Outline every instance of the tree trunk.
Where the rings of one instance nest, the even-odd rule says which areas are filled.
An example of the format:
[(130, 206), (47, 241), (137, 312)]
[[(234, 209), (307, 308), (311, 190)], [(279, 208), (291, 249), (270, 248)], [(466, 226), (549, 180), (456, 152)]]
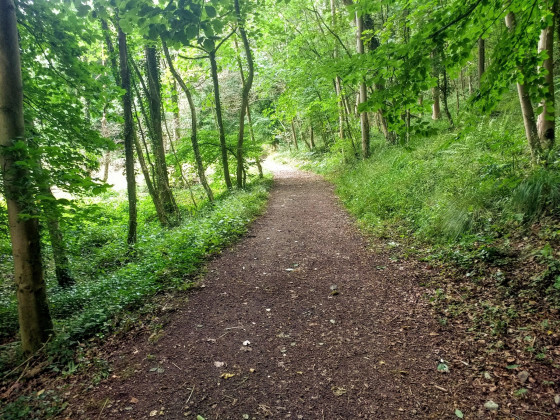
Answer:
[(102, 180), (105, 184), (108, 180), (111, 157), (110, 151), (106, 151), (103, 157), (103, 173)]
[[(368, 158), (370, 154), (370, 129), (367, 111), (363, 109), (360, 113), (360, 123), (362, 143), (362, 155), (364, 159)], [(357, 27), (356, 35), (357, 41), (357, 50), (358, 54), (364, 54), (364, 44), (362, 39), (363, 25), (363, 18), (356, 12), (355, 16)], [(364, 80), (362, 80), (360, 84), (359, 95), (359, 104), (363, 104), (367, 102), (367, 88)]]
[(166, 217), (166, 214), (160, 201), (157, 195), (157, 191), (156, 191), (151, 179), (148, 167), (147, 167), (143, 152), (142, 147), (136, 135), (134, 138), (135, 146), (137, 153), (138, 159), (146, 184), (149, 193), (152, 198), (156, 212), (159, 222), (163, 225), (169, 224)]
[[(253, 127), (252, 122), (251, 112), (250, 108), (250, 104), (247, 104), (247, 115), (251, 140), (254, 143), (256, 143)], [(259, 177), (259, 178), (263, 178), (264, 177), (263, 170), (260, 159), (260, 156), (256, 156), (255, 161), (258, 169)]]
[[(552, 21), (552, 25), (542, 30), (539, 42), (538, 49), (539, 53), (546, 51), (548, 57), (543, 63), (542, 68), (546, 71), (544, 88), (546, 92), (545, 98), (541, 101), (542, 111), (537, 120), (537, 129), (541, 147), (543, 151), (547, 152), (551, 150), (554, 145), (555, 139), (555, 110), (554, 77), (554, 25), (555, 17)], [(552, 7), (552, 12), (556, 15), (559, 2), (555, 1)]]
[(227, 188), (231, 190), (233, 187), (230, 177), (229, 168), (227, 147), (222, 117), (222, 113), (219, 88), (218, 74), (215, 51), (212, 51), (208, 53), (211, 66), (211, 74), (213, 83), (216, 117), (219, 133), (219, 137), (221, 149), (221, 156), (225, 183)]
[(294, 119), (292, 119), (291, 122), (291, 130), (293, 142), (296, 150), (299, 150), (297, 139), (297, 137), (294, 123)]
[(171, 98), (172, 103), (173, 107), (173, 136), (175, 142), (179, 141), (180, 137), (180, 117), (179, 100), (178, 96), (177, 83), (174, 78), (173, 83)]
[(18, 159), (8, 151), (15, 143), (24, 139), (23, 90), (15, 5), (13, 0), (0, 0), (0, 166), (8, 212), (8, 219), (14, 265), (14, 272), (22, 348), (25, 354), (29, 355), (37, 351), (53, 332), (53, 327), (47, 302), (46, 289), (43, 273), (38, 222), (36, 218), (20, 218), (21, 213), (30, 213), (35, 205), (31, 190), (27, 187), (31, 182), (29, 171), (16, 163)]
[[(536, 122), (533, 108), (530, 97), (529, 90), (525, 84), (517, 83), (517, 88), (524, 124), (526, 136), (529, 145), (533, 163), (537, 162), (540, 156), (541, 151)], [(514, 13), (511, 12), (506, 15), (505, 19), (506, 25), (510, 31), (513, 31), (516, 25)], [(523, 67), (519, 66), (518, 70), (521, 74), (525, 74)]]
[[(344, 109), (342, 89), (342, 82), (341, 78), (337, 75), (334, 80), (335, 90), (337, 96), (338, 118), (339, 122), (339, 126), (338, 135), (340, 140), (344, 140)], [(333, 30), (336, 30), (337, 22), (336, 15), (335, 0), (330, 0), (330, 7), (332, 19), (332, 24)], [(339, 44), (335, 42), (335, 46), (333, 52), (333, 58), (337, 61), (339, 54)]]
[(482, 77), (485, 71), (485, 43), (484, 39), (480, 38), (478, 40), (478, 76), (479, 88), (480, 90)]
[(205, 174), (205, 170), (198, 143), (197, 118), (195, 105), (190, 90), (180, 75), (176, 70), (171, 59), (166, 43), (162, 39), (163, 50), (170, 70), (175, 79), (186, 95), (191, 113), (191, 144), (192, 146), (199, 179), (205, 191), (210, 202), (214, 201), (213, 193), (209, 185)]
[(446, 70), (444, 69), (442, 74), (443, 78), (443, 90), (442, 88), (443, 99), (444, 111), (451, 127), (454, 127), (454, 123), (448, 106), (448, 100), (449, 86), (447, 74)]
[(310, 121), (310, 150), (313, 150), (315, 148), (314, 135), (314, 130), (312, 125)]
[(56, 199), (52, 193), (51, 189), (48, 184), (41, 183), (40, 188), (41, 194), (47, 197), (42, 207), (45, 215), (48, 233), (51, 244), (55, 266), (55, 273), (58, 285), (63, 288), (67, 288), (74, 285), (75, 281), (70, 272), (70, 267), (66, 248), (60, 228), (59, 223), (59, 218), (60, 214), (56, 203)]
[[(244, 24), (240, 11), (239, 0), (234, 0), (234, 4), (240, 36), (241, 36), (247, 61), (248, 68), (247, 77), (243, 84), (241, 105), (239, 123), (239, 131), (237, 143), (237, 187), (242, 188), (244, 183), (243, 178), (243, 165), (244, 161), (243, 156), (244, 128), (246, 111), (248, 106), (249, 98), (249, 94), (252, 86), (254, 74), (252, 53), (247, 36), (245, 31)], [(243, 76), (243, 70), (241, 66), (240, 71)]]
[(432, 119), (434, 120), (438, 120), (441, 118), (440, 101), (440, 91), (438, 86), (432, 88), (432, 93), (434, 104), (433, 102), (432, 109)]
[(136, 182), (134, 170), (134, 144), (135, 134), (133, 117), (132, 112), (132, 94), (130, 78), (130, 71), (128, 65), (128, 49), (126, 36), (119, 26), (118, 32), (119, 60), (121, 87), (124, 91), (122, 98), (124, 121), (123, 133), (125, 153), (125, 167), (127, 186), (127, 190), (129, 209), (128, 208), (129, 216), (127, 242), (130, 248), (136, 243), (137, 235), (137, 211)]
[(159, 65), (155, 47), (146, 47), (145, 50), (147, 74), (148, 75), (149, 105), (151, 123), (151, 127), (153, 132), (152, 141), (152, 152), (154, 156), (156, 174), (155, 179), (156, 190), (166, 213), (167, 213), (169, 222), (173, 224), (177, 223), (179, 216), (178, 208), (169, 185), (169, 181), (165, 156), (162, 127), (161, 106), (161, 88), (159, 70)]

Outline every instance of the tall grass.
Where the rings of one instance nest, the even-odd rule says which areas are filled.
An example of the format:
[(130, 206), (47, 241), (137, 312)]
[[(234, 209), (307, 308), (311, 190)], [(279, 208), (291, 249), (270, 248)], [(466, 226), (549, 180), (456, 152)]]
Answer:
[(426, 137), (415, 137), (406, 147), (386, 145), (381, 138), (372, 143), (372, 157), (365, 161), (355, 161), (348, 165), (341, 162), (340, 156), (311, 154), (307, 152), (280, 154), (286, 158), (292, 156), (306, 168), (327, 174), (336, 185), (340, 198), (365, 229), (382, 236), (413, 236), (423, 241), (436, 244), (447, 244), (462, 240), (493, 237), (524, 222), (533, 221), (544, 213), (557, 213), (560, 202), (560, 170), (554, 163), (547, 168), (532, 169), (522, 129), (513, 117), (479, 118), (477, 122), (466, 122), (460, 132), (440, 128), (439, 133)]

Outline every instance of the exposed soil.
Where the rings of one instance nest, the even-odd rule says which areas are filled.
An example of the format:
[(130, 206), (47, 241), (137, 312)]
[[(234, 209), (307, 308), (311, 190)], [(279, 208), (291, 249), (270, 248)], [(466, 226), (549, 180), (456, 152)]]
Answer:
[(71, 388), (65, 418), (141, 419), (155, 417), (170, 419), (196, 419), (198, 414), (206, 419), (281, 418), (318, 419), (354, 419), (457, 418), (455, 410), (460, 409), (466, 418), (540, 418), (540, 414), (513, 415), (506, 401), (499, 400), (500, 411), (496, 413), (483, 408), (492, 391), (473, 385), (472, 375), (483, 375), (471, 367), (469, 358), (461, 359), (457, 350), (460, 339), (449, 326), (443, 328), (436, 322), (422, 286), (432, 275), (429, 267), (419, 262), (398, 260), (382, 252), (373, 252), (335, 198), (331, 185), (317, 176), (284, 167), (275, 167), (275, 180), (267, 212), (253, 224), (247, 236), (235, 246), (210, 262), (201, 287), (189, 293), (188, 303), (170, 302), (166, 326), (157, 333), (143, 330), (105, 348), (114, 373), (92, 390), (81, 392), (79, 385)]

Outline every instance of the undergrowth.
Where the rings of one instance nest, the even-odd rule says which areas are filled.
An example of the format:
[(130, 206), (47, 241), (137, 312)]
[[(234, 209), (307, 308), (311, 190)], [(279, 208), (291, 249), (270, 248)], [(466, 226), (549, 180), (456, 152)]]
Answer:
[[(476, 124), (467, 124), (459, 131), (440, 128), (439, 132), (427, 137), (415, 137), (405, 146), (388, 146), (382, 138), (376, 138), (372, 143), (372, 155), (369, 159), (346, 162), (337, 151), (282, 151), (278, 155), (278, 159), (294, 163), (303, 168), (322, 173), (335, 183), (340, 198), (364, 230), (376, 237), (417, 243), (428, 250), (428, 258), (456, 263), (467, 267), (481, 261), (499, 266), (509, 252), (510, 243), (522, 241), (525, 236), (533, 237), (536, 252), (548, 243), (551, 248), (549, 257), (537, 260), (545, 269), (544, 281), (531, 280), (530, 286), (536, 290), (557, 296), (556, 304), (560, 303), (560, 255), (558, 251), (560, 232), (556, 226), (560, 213), (560, 160), (557, 155), (547, 167), (532, 167), (521, 128), (513, 123), (513, 118), (502, 116), (498, 119), (480, 118)], [(536, 226), (539, 234), (533, 234)]]
[[(78, 218), (80, 226), (74, 226), (70, 223), (65, 235), (70, 245), (72, 273), (78, 281), (74, 288), (62, 289), (56, 286), (54, 278), (49, 278), (48, 297), (56, 334), (48, 345), (57, 357), (71, 356), (72, 349), (78, 342), (94, 335), (102, 335), (108, 331), (116, 314), (123, 310), (138, 306), (155, 293), (168, 288), (185, 289), (189, 287), (201, 264), (207, 256), (226, 246), (245, 231), (249, 222), (262, 210), (267, 198), (270, 180), (254, 181), (246, 190), (220, 195), (213, 206), (207, 205), (200, 208), (193, 217), (184, 213), (181, 225), (172, 229), (163, 229), (158, 225), (146, 200), (140, 205), (139, 218), (145, 220), (138, 235), (134, 259), (126, 261), (126, 234), (125, 205), (114, 200), (100, 205), (86, 217), (82, 215)], [(5, 288), (11, 292), (0, 295), (0, 335), (6, 339), (13, 336), (17, 330), (17, 304), (11, 290)], [(14, 356), (10, 354), (18, 347), (9, 343), (0, 348), (0, 372), (5, 370), (6, 364), (13, 363)]]

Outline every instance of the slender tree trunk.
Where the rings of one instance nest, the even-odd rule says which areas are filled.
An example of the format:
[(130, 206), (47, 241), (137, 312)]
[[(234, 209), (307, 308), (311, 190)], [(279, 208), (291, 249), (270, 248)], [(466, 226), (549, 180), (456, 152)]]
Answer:
[(149, 170), (145, 160), (141, 145), (136, 135), (134, 138), (135, 146), (137, 153), (138, 159), (146, 184), (149, 193), (152, 198), (156, 212), (159, 222), (163, 225), (169, 224), (166, 218), (166, 214), (160, 201), (150, 176)]
[(432, 93), (434, 104), (433, 102), (432, 109), (432, 119), (434, 120), (438, 120), (441, 118), (440, 101), (440, 90), (438, 86), (432, 88)]
[(460, 110), (460, 99), (459, 84), (459, 80), (457, 80), (455, 84), (456, 103), (457, 115), (458, 117)]
[[(341, 78), (337, 75), (334, 80), (335, 90), (337, 96), (338, 118), (339, 122), (339, 126), (338, 135), (340, 140), (344, 140), (344, 109), (342, 89), (342, 82)], [(336, 14), (335, 0), (330, 0), (330, 7), (332, 19), (332, 23), (333, 31), (336, 30), (337, 23)], [(339, 53), (339, 44), (335, 43), (333, 54), (334, 59), (337, 60)]]
[[(55, 266), (55, 273), (58, 285), (63, 288), (67, 288), (74, 285), (75, 281), (70, 272), (70, 266), (66, 248), (60, 228), (59, 223), (59, 219), (60, 213), (56, 201), (56, 199), (52, 193), (51, 189), (46, 183), (41, 183), (39, 187), (42, 195), (47, 197), (42, 207), (46, 218), (46, 222), (52, 249)], [(42, 169), (39, 162), (39, 170), (42, 171)]]
[(103, 157), (103, 173), (102, 180), (105, 184), (108, 180), (111, 157), (110, 151), (106, 151)]
[[(253, 127), (252, 120), (251, 111), (249, 102), (247, 102), (247, 110), (246, 108), (247, 116), (247, 120), (249, 128), (250, 136), (252, 143), (256, 143)], [(242, 84), (245, 85), (245, 78), (242, 64), (241, 59), (238, 52), (237, 55), (237, 60), (240, 72), (240, 76), (242, 81)], [(258, 168), (259, 178), (264, 178), (260, 157), (256, 155), (255, 162)], [(236, 45), (236, 51), (238, 51), (237, 42)]]
[(146, 47), (145, 51), (148, 80), (150, 118), (153, 133), (152, 142), (152, 152), (154, 156), (155, 166), (156, 172), (155, 183), (157, 191), (164, 209), (168, 216), (168, 220), (173, 224), (177, 223), (179, 216), (179, 212), (174, 197), (170, 188), (164, 149), (162, 126), (161, 107), (161, 88), (159, 70), (159, 65), (155, 47)]
[[(530, 149), (533, 163), (537, 162), (540, 156), (541, 151), (536, 122), (533, 108), (530, 97), (529, 90), (525, 84), (517, 83), (517, 88), (524, 124), (526, 136)], [(514, 30), (516, 24), (515, 19), (515, 15), (511, 12), (506, 15), (505, 19), (506, 25), (510, 31)], [(518, 71), (524, 74), (525, 72), (522, 67), (518, 67)]]
[(196, 109), (190, 90), (180, 75), (176, 70), (171, 59), (166, 43), (162, 39), (163, 50), (170, 70), (175, 79), (182, 89), (186, 96), (191, 113), (191, 144), (192, 146), (199, 179), (205, 191), (210, 202), (214, 201), (213, 193), (209, 185), (205, 174), (205, 170), (200, 151), (198, 141), (198, 133)]
[(478, 41), (478, 76), (479, 90), (481, 86), (482, 77), (485, 71), (485, 41), (483, 38), (479, 38)]
[(454, 127), (454, 123), (448, 106), (448, 100), (449, 86), (447, 74), (446, 70), (444, 69), (442, 74), (443, 78), (443, 90), (442, 88), (444, 111), (451, 127)]
[[(256, 141), (253, 128), (252, 119), (251, 115), (250, 104), (247, 104), (247, 115), (250, 134), (252, 143), (256, 143)], [(256, 156), (255, 161), (258, 169), (259, 177), (259, 178), (263, 178), (264, 177), (263, 170), (261, 163), (260, 156)]]
[(219, 137), (221, 149), (221, 155), (225, 184), (228, 189), (232, 189), (233, 187), (231, 180), (229, 171), (228, 154), (224, 128), (223, 124), (221, 104), (219, 88), (218, 73), (215, 51), (211, 51), (208, 56), (211, 64), (211, 74), (213, 83), (216, 117), (219, 133)]
[[(362, 155), (364, 159), (368, 158), (370, 154), (370, 129), (367, 111), (363, 109), (360, 114), (360, 124), (362, 140)], [(363, 25), (363, 17), (356, 12), (355, 16), (357, 27), (356, 37), (357, 39), (357, 50), (358, 54), (364, 54), (364, 44), (362, 39)], [(367, 102), (367, 88), (364, 80), (360, 81), (359, 98), (359, 104), (363, 104)]]
[[(537, 129), (541, 147), (543, 151), (547, 152), (551, 150), (554, 145), (555, 139), (555, 109), (554, 74), (554, 18), (552, 21), (552, 25), (542, 30), (539, 42), (538, 49), (539, 53), (546, 51), (548, 57), (543, 63), (542, 68), (546, 71), (544, 88), (546, 92), (546, 97), (541, 101), (542, 111), (537, 120)], [(552, 12), (556, 15), (558, 6), (558, 2), (555, 0), (552, 6)]]
[(175, 79), (173, 81), (173, 89), (172, 93), (171, 98), (173, 109), (173, 133), (174, 141), (179, 141), (180, 137), (180, 117), (179, 100), (178, 96), (177, 83)]
[(314, 135), (314, 131), (312, 123), (310, 121), (310, 150), (313, 150), (315, 148)]
[[(244, 22), (241, 15), (239, 0), (234, 0), (234, 5), (240, 34), (244, 48), (248, 66), (247, 77), (243, 84), (239, 124), (239, 131), (237, 143), (237, 187), (241, 189), (244, 183), (243, 178), (243, 174), (244, 170), (243, 165), (244, 161), (243, 156), (244, 128), (245, 122), (245, 114), (248, 107), (249, 99), (249, 94), (252, 86), (254, 74), (252, 53), (244, 26)], [(240, 71), (243, 76), (243, 70), (241, 66)]]
[(12, 249), (21, 341), (24, 354), (29, 355), (37, 351), (53, 332), (53, 327), (48, 306), (41, 257), (40, 238), (37, 218), (20, 218), (22, 213), (33, 213), (35, 205), (32, 191), (27, 187), (31, 182), (30, 174), (25, 167), (16, 164), (18, 159), (7, 150), (17, 141), (24, 139), (23, 90), (15, 5), (12, 0), (0, 0), (0, 166), (8, 212), (8, 220)]
[(293, 142), (296, 150), (299, 150), (297, 138), (294, 122), (294, 119), (292, 119), (291, 122), (291, 130)]
[[(106, 151), (103, 157), (103, 174), (102, 178), (103, 182), (107, 182), (109, 173), (110, 161), (110, 151)], [(104, 109), (101, 121), (101, 135), (107, 138), (109, 134), (107, 126), (106, 109)]]
[(119, 26), (118, 31), (119, 59), (121, 87), (124, 91), (122, 98), (124, 121), (123, 133), (125, 152), (125, 168), (127, 184), (127, 189), (129, 209), (129, 218), (127, 242), (130, 248), (136, 243), (137, 235), (137, 210), (136, 187), (136, 182), (134, 170), (134, 141), (135, 137), (134, 124), (132, 112), (132, 94), (130, 78), (130, 71), (128, 65), (128, 49), (126, 36)]

